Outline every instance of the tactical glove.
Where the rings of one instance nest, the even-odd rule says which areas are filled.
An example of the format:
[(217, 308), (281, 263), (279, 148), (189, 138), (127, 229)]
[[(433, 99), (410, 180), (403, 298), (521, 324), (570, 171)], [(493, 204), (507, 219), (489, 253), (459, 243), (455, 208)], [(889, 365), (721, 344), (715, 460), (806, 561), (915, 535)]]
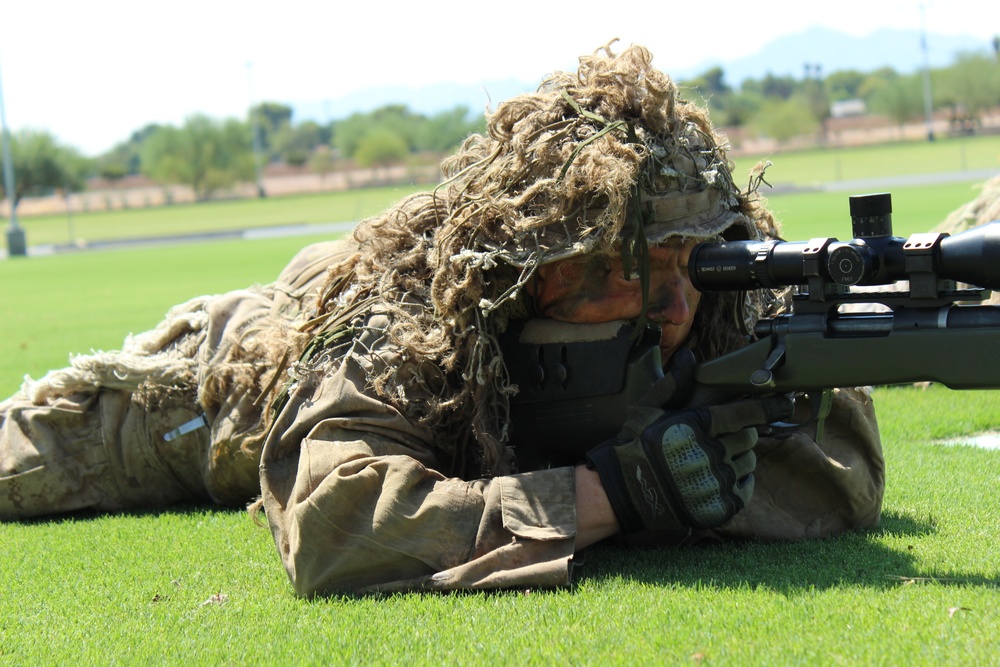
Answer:
[[(708, 407), (685, 408), (673, 410), (649, 406), (650, 398), (630, 409), (627, 421), (618, 437), (595, 448), (588, 453), (587, 462), (599, 475), (612, 507), (626, 536), (642, 533), (712, 528), (722, 525), (747, 504), (753, 491), (753, 470), (757, 461), (752, 450), (757, 440), (756, 426), (787, 418), (791, 413), (792, 401), (784, 396), (771, 396)], [(694, 359), (687, 350), (676, 354), (668, 374), (650, 393), (662, 405), (678, 405), (692, 384)]]

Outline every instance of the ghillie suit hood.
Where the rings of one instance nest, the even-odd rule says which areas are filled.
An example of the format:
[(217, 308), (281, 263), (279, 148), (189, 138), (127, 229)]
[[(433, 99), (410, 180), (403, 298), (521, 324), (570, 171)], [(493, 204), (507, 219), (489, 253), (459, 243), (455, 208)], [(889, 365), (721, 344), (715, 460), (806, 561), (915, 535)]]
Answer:
[(989, 179), (982, 184), (980, 194), (968, 203), (964, 204), (949, 214), (944, 221), (932, 230), (936, 232), (946, 232), (950, 234), (957, 234), (988, 223), (1000, 219), (1000, 174)]
[[(989, 179), (982, 184), (980, 194), (971, 201), (961, 206), (948, 215), (942, 223), (935, 227), (932, 231), (956, 234), (981, 226), (1000, 219), (1000, 174)], [(1000, 291), (994, 291), (990, 297), (985, 303), (1000, 305)]]
[[(697, 239), (756, 238), (775, 233), (774, 223), (751, 187), (743, 193), (734, 184), (724, 139), (716, 134), (704, 109), (681, 99), (672, 80), (652, 66), (650, 51), (636, 45), (615, 56), (610, 45), (580, 59), (578, 72), (551, 74), (535, 93), (513, 97), (489, 115), (486, 135), (473, 135), (443, 164), (444, 182), (434, 191), (411, 195), (380, 216), (363, 221), (354, 233), (359, 250), (347, 263), (333, 269), (319, 308), (332, 315), (368, 302), (386, 310), (390, 317), (389, 338), (405, 360), (432, 365), (448, 378), (447, 390), (421, 406), (407, 405), (407, 380), (390, 370), (370, 379), (375, 392), (437, 432), (443, 448), (464, 447), (475, 438), (479, 474), (496, 474), (506, 467), (507, 396), (511, 393), (497, 338), (512, 319), (531, 316), (531, 305), (523, 290), (540, 264), (589, 252), (622, 253), (626, 268), (636, 266), (648, 292), (648, 274), (643, 262), (648, 244), (678, 236)], [(738, 312), (743, 296), (704, 294), (689, 345), (706, 358), (739, 345)]]

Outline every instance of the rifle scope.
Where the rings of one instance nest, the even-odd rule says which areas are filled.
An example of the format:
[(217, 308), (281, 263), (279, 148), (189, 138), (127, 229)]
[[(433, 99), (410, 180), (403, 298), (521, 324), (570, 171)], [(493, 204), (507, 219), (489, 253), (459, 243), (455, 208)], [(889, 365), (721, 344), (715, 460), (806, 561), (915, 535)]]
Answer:
[(689, 263), (689, 275), (694, 286), (701, 291), (726, 291), (806, 285), (815, 280), (842, 285), (883, 285), (910, 278), (918, 274), (930, 275), (993, 290), (1000, 290), (1000, 220), (951, 236), (941, 233), (916, 234), (906, 239), (892, 236), (890, 193), (850, 196), (853, 240), (842, 242), (834, 238), (816, 238), (803, 242), (767, 241), (736, 241), (698, 244), (693, 248)]

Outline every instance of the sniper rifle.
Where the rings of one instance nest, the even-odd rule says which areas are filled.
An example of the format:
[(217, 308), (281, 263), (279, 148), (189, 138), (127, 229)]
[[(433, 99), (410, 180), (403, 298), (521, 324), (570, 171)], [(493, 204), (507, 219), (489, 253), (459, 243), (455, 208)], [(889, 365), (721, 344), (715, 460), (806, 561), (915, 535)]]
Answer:
[[(951, 236), (946, 233), (919, 233), (904, 239), (892, 235), (890, 194), (881, 193), (850, 197), (853, 241), (841, 242), (834, 238), (815, 238), (805, 242), (743, 241), (699, 244), (693, 249), (688, 269), (693, 284), (699, 291), (794, 287), (790, 312), (756, 322), (753, 342), (741, 349), (698, 365), (695, 377), (699, 385), (730, 396), (811, 391), (844, 386), (884, 385), (931, 381), (956, 389), (1000, 388), (1000, 306), (981, 305), (991, 290), (1000, 289), (1000, 220)], [(853, 287), (874, 287), (899, 283), (900, 290), (857, 290)]]

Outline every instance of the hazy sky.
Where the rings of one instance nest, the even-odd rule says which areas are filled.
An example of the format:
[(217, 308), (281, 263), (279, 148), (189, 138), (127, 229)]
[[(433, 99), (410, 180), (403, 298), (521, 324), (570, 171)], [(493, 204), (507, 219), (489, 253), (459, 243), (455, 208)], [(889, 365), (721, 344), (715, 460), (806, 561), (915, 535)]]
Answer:
[(843, 0), (832, 2), (806, 2), (787, 0), (670, 0), (619, 2), (600, 0), (399, 1), (395, 0), (170, 0), (1, 0), (0, 5), (0, 72), (9, 127), (45, 129), (88, 154), (98, 154), (150, 122), (178, 124), (197, 111), (216, 117), (243, 117), (252, 99), (287, 102), (327, 100), (379, 85), (420, 85), (442, 82), (473, 83), (511, 78), (535, 82), (552, 69), (574, 69), (577, 57), (618, 36), (623, 44), (641, 43), (653, 50), (656, 65), (668, 72), (698, 64), (712, 56), (725, 60), (751, 54), (773, 39), (817, 24), (861, 36), (880, 28), (920, 29), (922, 4), (930, 33), (973, 35), (987, 41), (1000, 32), (1000, 4), (995, 0)]

